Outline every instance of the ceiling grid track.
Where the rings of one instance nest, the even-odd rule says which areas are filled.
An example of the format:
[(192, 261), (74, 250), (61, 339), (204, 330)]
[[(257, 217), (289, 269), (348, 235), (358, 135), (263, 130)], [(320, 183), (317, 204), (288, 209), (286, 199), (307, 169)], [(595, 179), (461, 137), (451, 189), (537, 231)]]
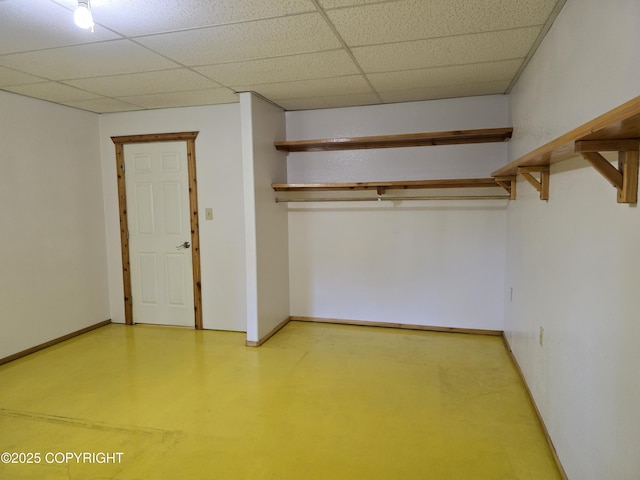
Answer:
[(342, 45), (345, 51), (349, 56), (356, 67), (372, 91), (376, 96), (380, 103), (384, 103), (378, 92), (371, 83), (367, 75), (353, 54), (350, 48), (340, 34), (333, 23), (329, 18), (323, 8), (319, 5), (318, 0), (310, 0), (315, 6), (317, 10)]
[(567, 0), (485, 0), (481, 3), (445, 0), (269, 0), (178, 2), (168, 11), (165, 0), (115, 0), (91, 2), (94, 31), (74, 25), (74, 10), (78, 0), (46, 0), (36, 9), (22, 0), (0, 0), (0, 90), (98, 113), (237, 103), (237, 92), (252, 91), (287, 110), (305, 110), (387, 104), (501, 94), (509, 91)]

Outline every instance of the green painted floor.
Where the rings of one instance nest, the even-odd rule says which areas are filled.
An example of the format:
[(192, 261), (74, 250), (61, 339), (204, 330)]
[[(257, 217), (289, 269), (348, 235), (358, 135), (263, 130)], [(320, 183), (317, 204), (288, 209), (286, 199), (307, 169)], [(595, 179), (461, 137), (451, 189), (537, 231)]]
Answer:
[[(523, 385), (499, 337), (292, 322), (260, 348), (244, 347), (244, 334), (164, 327), (111, 325), (0, 367), (0, 452), (14, 453), (12, 458), (40, 463), (0, 463), (0, 479), (126, 479), (301, 480), (324, 479), (544, 480), (560, 478)], [(67, 460), (67, 452), (86, 456)]]

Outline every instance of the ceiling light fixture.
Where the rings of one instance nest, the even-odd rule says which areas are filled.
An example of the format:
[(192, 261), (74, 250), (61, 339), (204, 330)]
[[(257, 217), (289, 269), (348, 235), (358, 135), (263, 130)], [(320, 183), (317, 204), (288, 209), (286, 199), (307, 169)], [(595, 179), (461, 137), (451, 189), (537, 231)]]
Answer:
[(89, 29), (90, 27), (93, 32), (94, 23), (91, 11), (90, 0), (78, 0), (78, 5), (74, 13), (74, 20), (77, 26), (84, 29)]

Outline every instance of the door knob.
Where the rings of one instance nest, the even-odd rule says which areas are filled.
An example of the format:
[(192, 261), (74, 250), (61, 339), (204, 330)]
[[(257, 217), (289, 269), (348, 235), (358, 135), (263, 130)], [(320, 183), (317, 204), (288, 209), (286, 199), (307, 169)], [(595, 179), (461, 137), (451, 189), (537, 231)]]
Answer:
[(191, 245), (190, 244), (188, 241), (185, 241), (185, 242), (177, 246), (176, 245), (176, 249), (186, 249), (190, 248)]

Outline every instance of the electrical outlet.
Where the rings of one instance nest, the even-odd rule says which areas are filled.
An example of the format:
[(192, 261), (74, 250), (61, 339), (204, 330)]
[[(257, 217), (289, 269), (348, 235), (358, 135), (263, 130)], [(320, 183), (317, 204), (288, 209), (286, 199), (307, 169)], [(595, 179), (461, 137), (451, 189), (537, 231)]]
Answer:
[(539, 329), (539, 343), (541, 347), (544, 347), (544, 328), (541, 326)]

